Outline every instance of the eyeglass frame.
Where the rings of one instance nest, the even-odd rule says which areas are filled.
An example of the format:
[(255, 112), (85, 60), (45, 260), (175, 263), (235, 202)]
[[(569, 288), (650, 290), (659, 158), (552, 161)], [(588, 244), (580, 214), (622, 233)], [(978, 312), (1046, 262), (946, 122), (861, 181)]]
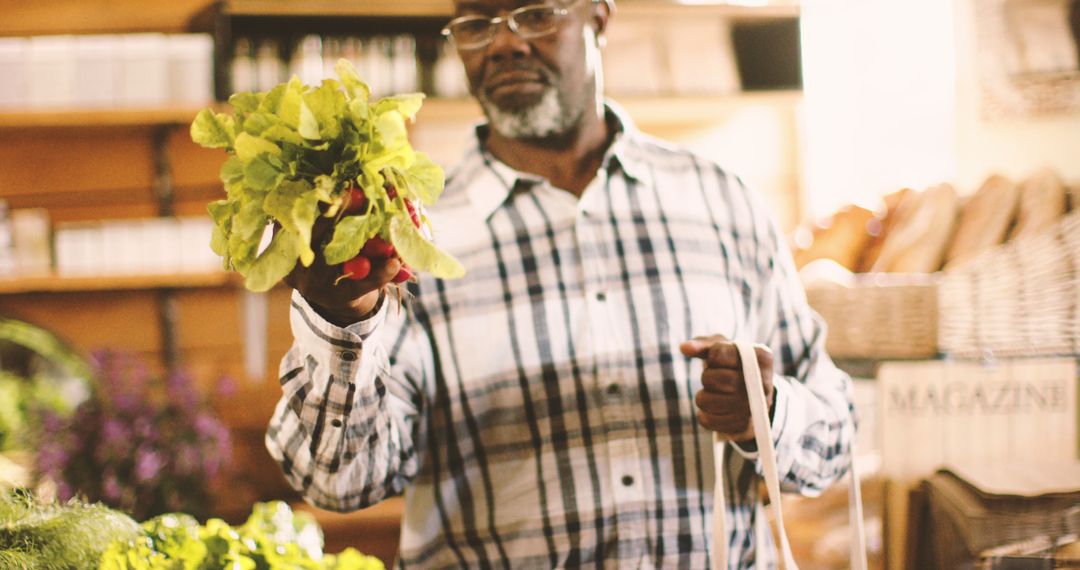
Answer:
[[(492, 42), (500, 25), (505, 22), (512, 33), (523, 39), (528, 40), (548, 36), (558, 31), (558, 25), (570, 12), (570, 8), (577, 4), (579, 0), (571, 0), (564, 6), (555, 6), (539, 3), (519, 7), (503, 16), (497, 16), (489, 18), (478, 15), (467, 15), (454, 18), (443, 27), (440, 33), (445, 37), (459, 50), (472, 50), (484, 48)], [(557, 19), (556, 24), (550, 31), (533, 35), (524, 35), (517, 28), (516, 15), (538, 8), (548, 8), (553, 10), (553, 16)], [(485, 19), (489, 22), (488, 37), (482, 42), (463, 46), (456, 41), (451, 30), (452, 25), (465, 21), (476, 21)], [(601, 0), (592, 0), (593, 3), (597, 3)]]

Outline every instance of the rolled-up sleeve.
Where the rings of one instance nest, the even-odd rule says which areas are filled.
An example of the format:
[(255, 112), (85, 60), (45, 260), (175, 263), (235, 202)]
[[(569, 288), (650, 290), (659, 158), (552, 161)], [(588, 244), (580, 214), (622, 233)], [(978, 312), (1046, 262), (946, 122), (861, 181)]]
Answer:
[(759, 335), (773, 351), (775, 360), (775, 399), (772, 432), (782, 489), (812, 496), (819, 494), (846, 473), (852, 460), (851, 453), (856, 431), (856, 419), (850, 377), (835, 366), (825, 349), (825, 323), (806, 303), (806, 296), (778, 227), (773, 224), (770, 233), (773, 254), (767, 263), (768, 271), (762, 290)]
[(294, 340), (279, 369), (282, 394), (272, 417), (265, 440), (268, 451), (280, 465), (288, 482), (315, 506), (336, 511), (349, 511), (371, 505), (389, 496), (399, 494), (419, 470), (420, 456), (418, 450), (423, 434), (422, 415), (432, 361), (427, 335), (407, 310), (382, 305), (373, 317), (342, 329), (320, 317), (299, 293), (293, 292), (289, 317)]

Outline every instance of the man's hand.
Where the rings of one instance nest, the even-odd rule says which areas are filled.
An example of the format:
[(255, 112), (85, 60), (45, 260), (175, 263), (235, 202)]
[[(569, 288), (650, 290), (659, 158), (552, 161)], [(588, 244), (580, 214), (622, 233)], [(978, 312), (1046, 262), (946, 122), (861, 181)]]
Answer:
[(327, 266), (321, 251), (323, 244), (331, 239), (333, 226), (332, 220), (320, 216), (312, 229), (312, 243), (316, 258), (309, 268), (298, 262), (293, 270), (284, 280), (286, 284), (298, 291), (321, 316), (333, 324), (343, 327), (358, 322), (376, 308), (381, 290), (396, 276), (402, 265), (400, 258), (393, 257), (383, 262), (373, 262), (370, 274), (362, 280), (341, 279), (342, 265)]
[[(698, 420), (701, 425), (726, 439), (737, 442), (753, 440), (755, 434), (752, 423), (747, 393), (738, 351), (734, 344), (724, 336), (716, 335), (707, 337), (699, 337), (681, 344), (680, 349), (683, 354), (689, 357), (701, 358), (704, 362), (702, 377), (702, 388), (695, 396)], [(773, 374), (773, 355), (767, 347), (754, 346), (761, 375), (767, 406), (771, 410), (774, 397)]]

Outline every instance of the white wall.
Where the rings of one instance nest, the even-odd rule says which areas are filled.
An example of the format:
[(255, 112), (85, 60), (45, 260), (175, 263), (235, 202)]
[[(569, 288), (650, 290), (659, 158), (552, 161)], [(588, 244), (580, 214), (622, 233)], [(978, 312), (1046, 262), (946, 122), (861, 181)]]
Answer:
[(869, 204), (882, 194), (906, 186), (921, 188), (942, 181), (954, 182), (961, 193), (973, 192), (990, 173), (1002, 173), (1018, 181), (1044, 165), (1054, 167), (1067, 181), (1080, 185), (1080, 112), (1003, 120), (986, 120), (981, 116), (978, 86), (980, 46), (976, 40), (976, 2), (999, 2), (1003, 0), (804, 0), (803, 13), (806, 141), (803, 155), (809, 215), (823, 216), (850, 202)]
[(803, 0), (802, 19), (806, 136), (804, 158), (808, 213), (813, 217), (825, 215), (850, 202), (868, 204), (879, 196), (905, 186), (921, 187), (954, 178), (956, 170), (955, 93), (955, 58), (952, 2), (939, 0)]

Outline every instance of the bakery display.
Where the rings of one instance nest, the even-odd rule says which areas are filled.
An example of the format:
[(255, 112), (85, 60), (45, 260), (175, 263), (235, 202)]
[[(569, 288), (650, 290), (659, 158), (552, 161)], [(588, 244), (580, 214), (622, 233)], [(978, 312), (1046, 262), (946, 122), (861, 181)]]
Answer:
[(1020, 192), (1016, 184), (1004, 176), (994, 174), (988, 177), (976, 192), (965, 201), (962, 207), (954, 236), (946, 252), (945, 261), (945, 269), (956, 265), (992, 247), (1003, 243), (1015, 219)]

